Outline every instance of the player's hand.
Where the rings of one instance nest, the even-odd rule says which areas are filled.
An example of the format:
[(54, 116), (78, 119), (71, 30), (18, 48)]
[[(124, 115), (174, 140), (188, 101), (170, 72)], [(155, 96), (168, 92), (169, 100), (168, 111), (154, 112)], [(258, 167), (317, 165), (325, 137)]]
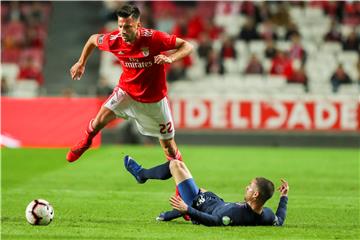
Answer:
[(74, 80), (80, 80), (80, 79), (84, 73), (85, 71), (85, 66), (80, 64), (78, 61), (77, 63), (76, 63), (71, 67), (70, 72), (71, 78)]
[(157, 64), (163, 64), (167, 63), (169, 64), (173, 62), (173, 60), (169, 57), (165, 55), (160, 54), (160, 55), (155, 56), (154, 58), (154, 62)]
[(182, 213), (186, 213), (188, 209), (188, 207), (186, 203), (182, 200), (180, 196), (173, 196), (168, 200), (170, 201), (170, 205), (175, 209), (181, 212)]
[(281, 179), (282, 184), (281, 185), (278, 189), (280, 192), (281, 196), (286, 196), (288, 195), (289, 187), (288, 182), (283, 179)]

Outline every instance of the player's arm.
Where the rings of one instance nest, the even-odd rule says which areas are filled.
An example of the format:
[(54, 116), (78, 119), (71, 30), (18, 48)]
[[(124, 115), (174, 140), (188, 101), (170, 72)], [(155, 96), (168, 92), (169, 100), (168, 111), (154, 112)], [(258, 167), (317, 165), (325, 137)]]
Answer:
[(282, 226), (284, 223), (286, 216), (287, 207), (288, 197), (289, 186), (287, 182), (285, 180), (281, 179), (282, 185), (277, 189), (280, 191), (280, 195), (281, 195), (279, 204), (275, 216), (276, 214), (275, 221), (275, 225), (280, 226)]
[(158, 64), (171, 63), (172, 63), (183, 58), (187, 56), (192, 53), (193, 48), (192, 44), (191, 44), (187, 41), (184, 40), (180, 38), (176, 38), (175, 45), (175, 50), (173, 53), (168, 56), (161, 54), (154, 57), (154, 62)]
[(205, 213), (195, 209), (187, 205), (180, 197), (176, 196), (172, 196), (170, 199), (170, 203), (174, 209), (178, 210), (184, 214), (188, 214), (191, 218), (193, 220), (197, 222), (206, 226), (218, 226), (222, 225), (222, 221), (220, 217)]
[(79, 59), (71, 68), (70, 70), (71, 78), (74, 80), (80, 80), (85, 71), (85, 66), (87, 61), (93, 50), (97, 45), (98, 34), (94, 34), (90, 36), (83, 49)]
[(222, 221), (220, 217), (215, 215), (207, 214), (209, 213), (202, 212), (194, 208), (190, 207), (188, 207), (187, 213), (191, 218), (193, 220), (197, 222), (206, 226), (223, 226)]

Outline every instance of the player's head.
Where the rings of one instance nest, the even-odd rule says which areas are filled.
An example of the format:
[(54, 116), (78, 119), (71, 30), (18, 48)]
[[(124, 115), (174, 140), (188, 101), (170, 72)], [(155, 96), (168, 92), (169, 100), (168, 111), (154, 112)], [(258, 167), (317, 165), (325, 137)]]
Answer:
[(246, 187), (245, 200), (246, 201), (256, 202), (263, 205), (267, 200), (271, 198), (274, 192), (274, 184), (269, 180), (265, 178), (261, 177), (256, 177), (258, 178), (253, 179), (250, 184)]
[(128, 4), (126, 4), (120, 8), (117, 12), (118, 20), (118, 26), (121, 36), (125, 42), (133, 42), (136, 38), (137, 31), (140, 26), (140, 12), (138, 8), (136, 6)]

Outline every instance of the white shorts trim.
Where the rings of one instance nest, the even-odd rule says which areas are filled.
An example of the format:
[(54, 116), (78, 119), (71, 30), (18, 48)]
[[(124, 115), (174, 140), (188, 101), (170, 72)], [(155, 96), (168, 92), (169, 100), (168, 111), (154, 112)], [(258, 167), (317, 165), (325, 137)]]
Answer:
[(131, 119), (135, 120), (138, 129), (141, 134), (149, 136), (157, 137), (160, 139), (168, 139), (173, 138), (175, 134), (175, 130), (170, 108), (167, 98), (165, 97), (158, 102), (154, 103), (143, 103), (136, 101), (130, 97), (127, 93), (120, 88), (116, 87), (113, 92), (103, 105), (105, 107), (111, 110), (119, 117), (125, 119)]

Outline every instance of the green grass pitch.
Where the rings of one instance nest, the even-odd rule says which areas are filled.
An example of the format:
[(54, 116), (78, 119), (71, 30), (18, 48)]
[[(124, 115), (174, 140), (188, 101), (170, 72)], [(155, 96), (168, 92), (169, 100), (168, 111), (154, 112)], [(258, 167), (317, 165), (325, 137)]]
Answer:
[[(349, 239), (359, 239), (359, 151), (355, 149), (332, 149), (213, 147), (180, 146), (184, 159), (191, 171), (198, 185), (215, 192), (228, 201), (242, 201), (245, 187), (251, 179), (257, 176), (264, 176), (271, 179), (279, 186), (279, 178), (285, 178), (290, 184), (288, 214), (284, 227), (209, 227), (193, 225), (181, 219), (166, 223), (156, 222), (155, 217), (163, 210), (169, 209), (168, 199), (174, 192), (174, 184), (172, 180), (164, 181), (150, 181), (143, 185), (135, 183), (134, 178), (124, 170), (122, 159), (125, 154), (130, 154), (147, 168), (166, 161), (159, 146), (105, 146), (98, 149), (90, 150), (77, 162), (70, 164), (65, 161), (66, 149), (3, 149), (1, 162), (2, 170), (2, 198), (1, 233), (2, 239), (119, 239), (227, 239)], [(25, 221), (25, 208), (30, 201), (37, 198), (42, 198), (51, 202), (55, 210), (55, 220), (48, 226), (32, 226)], [(277, 206), (279, 195), (277, 192), (266, 205), (273, 208)]]

